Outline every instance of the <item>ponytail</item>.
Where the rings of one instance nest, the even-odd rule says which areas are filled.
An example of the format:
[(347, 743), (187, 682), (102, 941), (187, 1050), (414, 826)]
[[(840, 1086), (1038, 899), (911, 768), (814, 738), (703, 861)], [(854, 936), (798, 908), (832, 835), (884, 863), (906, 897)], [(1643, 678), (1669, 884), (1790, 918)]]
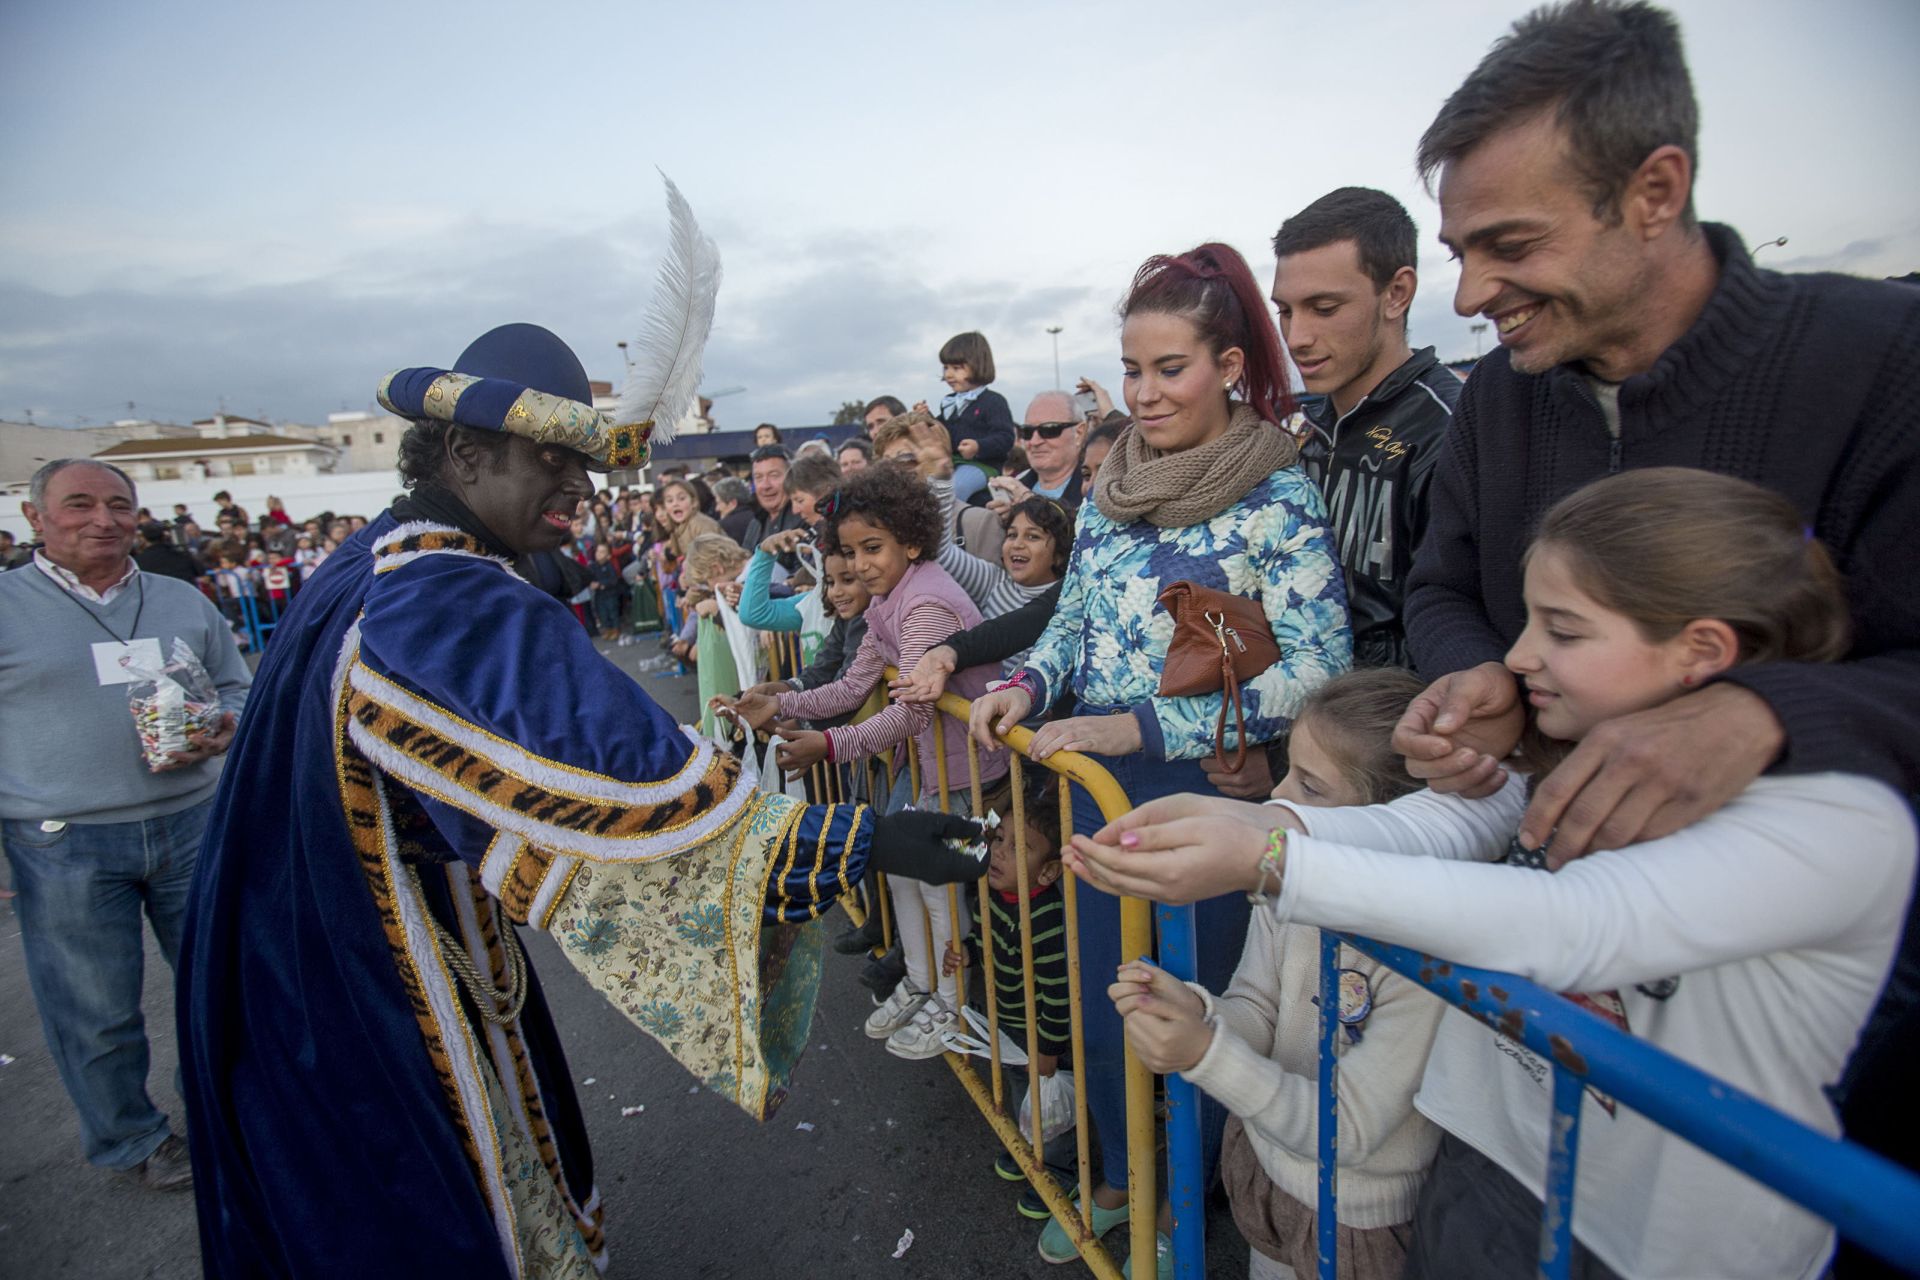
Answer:
[(1246, 261), (1234, 248), (1221, 243), (1208, 243), (1176, 256), (1156, 255), (1142, 264), (1120, 309), (1122, 320), (1138, 312), (1172, 314), (1188, 319), (1216, 357), (1237, 346), (1244, 354), (1243, 374), (1231, 390), (1268, 422), (1280, 427), (1295, 410), (1277, 329)]

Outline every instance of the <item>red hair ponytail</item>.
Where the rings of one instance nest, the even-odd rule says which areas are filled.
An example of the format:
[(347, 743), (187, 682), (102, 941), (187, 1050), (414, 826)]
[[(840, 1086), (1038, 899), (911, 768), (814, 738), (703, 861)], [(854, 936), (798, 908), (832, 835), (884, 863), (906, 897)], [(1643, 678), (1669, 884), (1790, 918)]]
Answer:
[(1156, 255), (1142, 264), (1120, 309), (1122, 319), (1139, 312), (1174, 314), (1189, 320), (1216, 358), (1232, 347), (1242, 349), (1245, 359), (1244, 372), (1232, 389), (1268, 422), (1281, 426), (1295, 409), (1277, 329), (1246, 261), (1233, 247), (1220, 243), (1208, 243), (1176, 256)]

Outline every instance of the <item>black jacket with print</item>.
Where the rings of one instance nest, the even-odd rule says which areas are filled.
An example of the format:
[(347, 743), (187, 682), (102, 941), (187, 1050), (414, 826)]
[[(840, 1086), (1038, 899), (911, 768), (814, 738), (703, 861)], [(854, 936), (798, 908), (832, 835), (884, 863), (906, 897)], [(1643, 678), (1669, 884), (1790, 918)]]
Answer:
[(1311, 429), (1302, 447), (1302, 462), (1324, 495), (1347, 587), (1356, 666), (1413, 666), (1401, 617), (1408, 573), (1427, 523), (1429, 481), (1442, 439), (1450, 426), (1462, 383), (1427, 347), (1417, 350), (1347, 413), (1336, 419), (1331, 400), (1323, 398), (1305, 408)]

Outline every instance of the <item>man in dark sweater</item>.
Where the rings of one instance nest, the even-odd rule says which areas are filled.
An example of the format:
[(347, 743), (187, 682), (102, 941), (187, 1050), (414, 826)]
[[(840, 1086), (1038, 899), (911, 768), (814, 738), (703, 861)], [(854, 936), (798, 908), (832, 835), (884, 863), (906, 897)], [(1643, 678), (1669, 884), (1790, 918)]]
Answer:
[[(1764, 771), (1847, 771), (1880, 778), (1908, 795), (1920, 791), (1920, 600), (1912, 564), (1920, 517), (1920, 292), (1837, 275), (1788, 275), (1756, 269), (1732, 228), (1696, 222), (1691, 196), (1698, 116), (1675, 22), (1658, 8), (1604, 2), (1538, 11), (1516, 25), (1449, 100), (1421, 140), (1419, 165), (1438, 185), (1442, 240), (1462, 262), (1455, 310), (1490, 321), (1502, 344), (1468, 380), (1432, 485), (1430, 521), (1413, 573), (1405, 620), (1418, 669), (1433, 681), (1395, 734), (1411, 768), (1443, 791), (1485, 789), (1525, 722), (1517, 684), (1500, 660), (1524, 626), (1521, 561), (1533, 527), (1552, 504), (1590, 481), (1627, 468), (1686, 465), (1758, 481), (1792, 498), (1848, 579), (1855, 635), (1849, 660), (1835, 665), (1752, 663), (1686, 698), (1600, 726), (1535, 791), (1520, 837), (1531, 848), (1553, 833), (1552, 862), (1671, 833), (1722, 807)], [(1881, 1016), (1913, 1018), (1897, 969)], [(1890, 1034), (1870, 1023), (1856, 1067)]]

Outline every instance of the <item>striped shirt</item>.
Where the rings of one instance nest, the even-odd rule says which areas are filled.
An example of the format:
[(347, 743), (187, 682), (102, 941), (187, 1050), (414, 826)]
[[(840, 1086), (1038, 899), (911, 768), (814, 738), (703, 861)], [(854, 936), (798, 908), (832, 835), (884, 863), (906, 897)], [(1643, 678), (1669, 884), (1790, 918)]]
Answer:
[[(1058, 880), (1034, 893), (1030, 900), (1035, 999), (1038, 1006), (1037, 1035), (1039, 1052), (1059, 1056), (1068, 1052), (1071, 1042), (1064, 897)], [(1020, 911), (1016, 895), (991, 890), (986, 894), (989, 910), (996, 1006), (1000, 1028), (1024, 1047), (1026, 1024), (1026, 1004), (1021, 956)]]

